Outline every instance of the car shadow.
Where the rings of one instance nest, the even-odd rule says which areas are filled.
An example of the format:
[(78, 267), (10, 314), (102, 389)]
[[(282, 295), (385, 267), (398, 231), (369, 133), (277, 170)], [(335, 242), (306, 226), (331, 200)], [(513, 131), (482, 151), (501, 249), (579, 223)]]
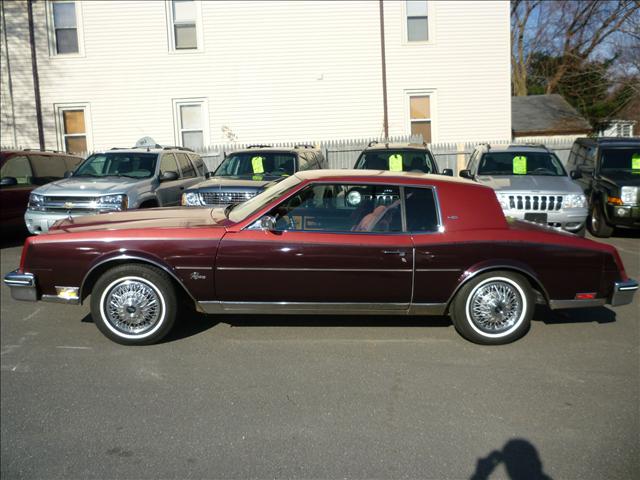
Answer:
[(612, 237), (619, 238), (633, 238), (635, 239), (640, 238), (640, 229), (630, 229), (616, 228), (613, 233)]
[(557, 324), (588, 323), (594, 323), (604, 324), (616, 322), (616, 313), (608, 308), (604, 307), (582, 308), (570, 309), (552, 310), (546, 306), (537, 305), (533, 316), (534, 321), (541, 321), (548, 325)]
[(515, 438), (508, 441), (501, 450), (495, 450), (491, 452), (485, 457), (480, 458), (477, 460), (475, 472), (470, 476), (470, 480), (488, 480), (499, 465), (503, 464), (508, 478), (514, 480), (551, 480), (551, 477), (544, 472), (543, 465), (538, 452), (534, 445), (525, 439), (519, 438)]

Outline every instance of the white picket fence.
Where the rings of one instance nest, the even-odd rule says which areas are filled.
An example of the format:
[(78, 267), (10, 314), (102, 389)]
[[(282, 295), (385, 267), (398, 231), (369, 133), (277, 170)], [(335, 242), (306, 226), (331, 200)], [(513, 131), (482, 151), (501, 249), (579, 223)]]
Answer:
[[(468, 159), (476, 146), (480, 144), (504, 145), (516, 143), (525, 144), (542, 144), (556, 153), (562, 162), (566, 164), (575, 136), (565, 137), (535, 137), (510, 141), (505, 140), (491, 141), (469, 141), (442, 143), (434, 143), (427, 145), (435, 157), (440, 169), (450, 168), (457, 172), (465, 167)], [(292, 148), (297, 145), (311, 145), (320, 149), (328, 160), (329, 168), (340, 169), (352, 168), (360, 152), (372, 141), (386, 142), (383, 138), (371, 137), (367, 138), (331, 140), (288, 142), (274, 143), (269, 145), (276, 147)], [(210, 171), (215, 169), (229, 153), (248, 147), (250, 143), (223, 143), (210, 145), (198, 150)], [(388, 143), (422, 143), (422, 136), (400, 136), (388, 138)], [(17, 149), (13, 146), (1, 146), (2, 150)], [(88, 152), (83, 155), (87, 156), (93, 152)]]

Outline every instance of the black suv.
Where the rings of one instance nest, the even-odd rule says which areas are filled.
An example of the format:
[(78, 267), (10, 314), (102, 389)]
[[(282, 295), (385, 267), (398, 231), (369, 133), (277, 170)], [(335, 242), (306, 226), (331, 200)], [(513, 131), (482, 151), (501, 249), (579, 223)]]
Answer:
[[(380, 170), (414, 172), (437, 174), (439, 173), (437, 164), (432, 154), (425, 144), (395, 143), (379, 143), (373, 140), (360, 154), (355, 164), (354, 169)], [(453, 176), (453, 169), (444, 169), (441, 174), (451, 176)]]
[(567, 164), (571, 177), (581, 185), (589, 202), (589, 215), (588, 226), (591, 233), (598, 237), (608, 237), (612, 234), (614, 227), (640, 228), (640, 138), (628, 138), (620, 137), (612, 138), (602, 137), (600, 138), (578, 138), (572, 147)]
[(206, 206), (224, 207), (231, 204), (241, 203), (251, 198), (275, 183), (299, 171), (327, 168), (327, 162), (321, 151), (310, 145), (297, 145), (292, 148), (283, 148), (264, 145), (252, 145), (243, 150), (236, 151), (228, 155), (214, 172), (210, 173), (207, 180), (191, 187), (182, 194), (182, 205), (189, 206)]

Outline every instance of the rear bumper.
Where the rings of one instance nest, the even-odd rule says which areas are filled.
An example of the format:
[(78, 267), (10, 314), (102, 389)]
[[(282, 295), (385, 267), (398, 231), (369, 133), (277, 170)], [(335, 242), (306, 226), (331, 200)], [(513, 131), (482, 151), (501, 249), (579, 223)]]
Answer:
[(38, 295), (35, 276), (30, 273), (21, 273), (16, 270), (5, 275), (4, 282), (10, 289), (12, 298), (24, 301), (38, 301)]
[(615, 282), (614, 286), (614, 290), (608, 303), (613, 306), (619, 306), (628, 304), (632, 303), (635, 294), (639, 287), (639, 285), (637, 281), (631, 279), (627, 279), (629, 280), (619, 282)]

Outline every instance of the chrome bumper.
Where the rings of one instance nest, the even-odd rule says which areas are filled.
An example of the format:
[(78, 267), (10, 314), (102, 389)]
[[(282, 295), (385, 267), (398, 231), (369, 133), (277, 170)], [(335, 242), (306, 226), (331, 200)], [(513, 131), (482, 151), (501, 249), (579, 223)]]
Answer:
[(628, 304), (632, 303), (635, 292), (638, 290), (639, 286), (638, 282), (629, 278), (628, 280), (619, 282), (615, 282), (614, 286), (614, 290), (609, 302), (613, 306), (619, 306)]
[(11, 290), (12, 298), (25, 301), (37, 301), (38, 297), (35, 276), (30, 273), (21, 273), (16, 270), (5, 275), (4, 282)]

